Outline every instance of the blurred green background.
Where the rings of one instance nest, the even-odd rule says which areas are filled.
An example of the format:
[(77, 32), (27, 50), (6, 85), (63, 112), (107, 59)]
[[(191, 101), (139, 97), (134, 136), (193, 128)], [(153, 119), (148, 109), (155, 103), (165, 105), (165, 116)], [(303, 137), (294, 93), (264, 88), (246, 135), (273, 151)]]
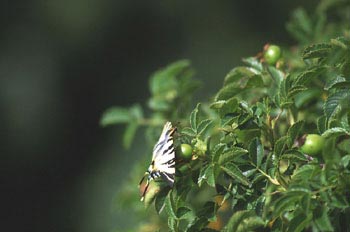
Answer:
[(261, 51), (264, 43), (277, 43), (283, 46), (294, 45), (284, 28), (292, 10), (301, 5), (309, 11), (314, 7), (317, 1), (231, 1), (153, 1), (71, 0), (33, 0), (28, 1), (1, 1), (0, 73), (1, 171), (2, 231), (110, 231), (126, 228), (129, 223), (134, 223), (133, 216), (114, 209), (113, 199), (120, 185), (125, 182), (134, 163), (144, 156), (144, 140), (140, 137), (127, 152), (122, 148), (120, 137), (122, 129), (118, 127), (100, 128), (98, 124), (102, 111), (113, 105), (128, 106), (138, 101), (145, 105), (144, 99), (148, 98), (148, 78), (153, 71), (177, 59), (189, 58), (197, 72), (196, 77), (204, 83), (196, 98), (206, 100), (221, 86), (224, 75), (233, 67), (239, 65), (241, 57), (251, 56)]

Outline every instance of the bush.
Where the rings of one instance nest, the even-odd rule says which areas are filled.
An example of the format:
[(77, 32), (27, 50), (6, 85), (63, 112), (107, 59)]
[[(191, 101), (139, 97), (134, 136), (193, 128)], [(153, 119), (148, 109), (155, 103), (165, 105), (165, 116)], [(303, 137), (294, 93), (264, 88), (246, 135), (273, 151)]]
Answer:
[[(178, 159), (176, 165), (177, 175), (172, 189), (160, 179), (155, 179), (157, 191), (150, 189), (149, 200), (146, 193), (146, 206), (154, 205), (156, 214), (151, 212), (146, 216), (140, 216), (142, 223), (133, 229), (140, 231), (168, 230), (173, 231), (300, 231), (307, 229), (314, 231), (349, 231), (350, 206), (350, 48), (349, 11), (350, 3), (345, 1), (323, 1), (316, 9), (316, 13), (311, 17), (301, 9), (296, 10), (287, 28), (300, 44), (291, 49), (283, 48), (283, 66), (279, 61), (266, 63), (261, 55), (243, 59), (244, 65), (232, 69), (226, 76), (222, 87), (211, 100), (199, 103), (192, 111), (188, 111), (193, 93), (200, 84), (193, 79), (194, 72), (187, 60), (178, 61), (156, 72), (150, 79), (151, 97), (147, 103), (153, 114), (146, 118), (141, 107), (137, 104), (129, 108), (113, 107), (104, 113), (101, 120), (103, 126), (120, 123), (127, 125), (124, 137), (124, 145), (129, 148), (138, 126), (147, 126), (146, 135), (151, 145), (155, 143), (163, 124), (171, 120), (179, 129), (175, 137), (175, 146), (188, 143), (193, 148), (192, 159)], [(127, 182), (119, 195), (119, 202), (141, 215), (144, 209), (139, 201), (138, 190), (134, 187), (149, 164), (139, 163), (131, 173), (131, 181)], [(320, 156), (312, 156), (302, 152), (301, 148), (306, 134), (320, 134), (324, 143)], [(329, 14), (333, 17), (332, 23), (326, 20)]]

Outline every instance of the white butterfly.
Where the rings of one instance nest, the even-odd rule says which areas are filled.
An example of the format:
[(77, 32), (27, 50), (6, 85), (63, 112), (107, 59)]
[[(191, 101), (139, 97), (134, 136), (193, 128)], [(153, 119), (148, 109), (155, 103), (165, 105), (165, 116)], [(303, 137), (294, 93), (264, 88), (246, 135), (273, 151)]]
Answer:
[(149, 182), (157, 178), (161, 177), (172, 187), (174, 183), (175, 171), (175, 152), (173, 142), (173, 135), (176, 130), (176, 128), (172, 126), (171, 122), (166, 122), (163, 128), (162, 132), (158, 141), (155, 145), (153, 149), (153, 153), (151, 165), (150, 165), (143, 178), (141, 179), (140, 184), (143, 182), (144, 178), (148, 175), (146, 185), (141, 198), (142, 202), (149, 186)]

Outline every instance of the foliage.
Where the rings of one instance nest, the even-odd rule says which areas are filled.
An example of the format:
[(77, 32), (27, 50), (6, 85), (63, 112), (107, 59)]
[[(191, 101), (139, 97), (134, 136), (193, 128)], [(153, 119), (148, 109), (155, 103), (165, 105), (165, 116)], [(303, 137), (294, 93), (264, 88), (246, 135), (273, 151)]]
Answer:
[[(150, 213), (141, 220), (144, 224), (138, 226), (137, 231), (219, 231), (302, 231), (308, 229), (315, 231), (340, 231), (349, 230), (350, 205), (350, 36), (349, 25), (342, 20), (350, 20), (342, 15), (337, 19), (336, 12), (344, 13), (344, 9), (350, 10), (350, 4), (345, 1), (323, 1), (316, 9), (315, 16), (310, 16), (301, 9), (296, 10), (287, 28), (303, 47), (293, 48), (294, 53), (285, 48), (283, 66), (278, 61), (274, 67), (266, 63), (258, 56), (243, 59), (244, 66), (235, 67), (225, 76), (223, 86), (209, 102), (201, 102), (190, 113), (188, 109), (193, 91), (198, 87), (198, 83), (192, 79), (194, 73), (189, 62), (185, 60), (174, 63), (156, 72), (150, 79), (151, 98), (147, 103), (153, 113), (146, 119), (140, 106), (135, 105), (127, 109), (118, 107), (111, 108), (105, 112), (101, 120), (102, 125), (122, 123), (127, 124), (124, 136), (124, 145), (129, 147), (136, 131), (139, 126), (147, 126), (146, 134), (151, 146), (156, 140), (162, 125), (167, 121), (177, 122), (178, 132), (175, 138), (177, 147), (182, 143), (190, 144), (193, 149), (191, 160), (177, 160), (177, 175), (173, 189), (161, 183), (158, 190), (146, 202), (146, 206), (155, 205), (155, 210), (149, 209)], [(138, 201), (137, 190), (133, 188), (149, 164), (143, 163), (134, 169), (131, 177), (118, 199), (128, 207), (141, 214), (145, 210)], [(321, 156), (313, 157), (303, 153), (300, 148), (303, 144), (303, 134), (319, 133), (325, 140)], [(327, 22), (327, 15), (334, 17), (339, 21)]]

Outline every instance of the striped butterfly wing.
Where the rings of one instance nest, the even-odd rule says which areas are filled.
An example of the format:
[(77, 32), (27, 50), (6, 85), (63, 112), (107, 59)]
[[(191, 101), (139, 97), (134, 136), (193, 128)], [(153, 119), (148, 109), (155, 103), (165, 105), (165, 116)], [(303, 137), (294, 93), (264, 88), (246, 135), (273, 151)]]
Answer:
[(175, 152), (173, 142), (173, 135), (176, 129), (176, 128), (172, 126), (171, 122), (167, 122), (164, 126), (163, 130), (157, 143), (154, 147), (153, 151), (152, 162), (154, 171), (159, 173), (166, 182), (171, 186), (173, 186), (175, 173)]
[(169, 121), (164, 126), (162, 132), (158, 141), (155, 145), (153, 151), (152, 162), (145, 174), (145, 176), (140, 180), (140, 186), (146, 175), (148, 175), (147, 182), (141, 197), (142, 202), (149, 186), (150, 181), (161, 176), (168, 184), (172, 187), (174, 183), (175, 173), (175, 154), (173, 142), (173, 135), (176, 129)]

